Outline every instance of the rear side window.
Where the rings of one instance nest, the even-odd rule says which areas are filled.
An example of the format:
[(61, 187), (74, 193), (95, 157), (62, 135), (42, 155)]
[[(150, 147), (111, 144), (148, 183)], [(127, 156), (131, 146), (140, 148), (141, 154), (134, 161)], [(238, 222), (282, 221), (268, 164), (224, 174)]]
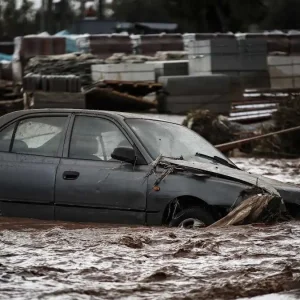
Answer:
[(18, 125), (15, 135), (13, 143), (12, 152), (16, 153), (27, 154), (31, 154), (45, 156), (57, 156), (59, 146), (63, 137), (65, 125), (68, 118), (63, 116), (61, 117), (39, 117), (22, 120)]
[(121, 146), (133, 148), (132, 147), (125, 136), (115, 124), (110, 121), (96, 117), (82, 116), (77, 116), (74, 124), (70, 146), (69, 154), (69, 158), (94, 160), (113, 161), (111, 155), (115, 148)]
[(0, 152), (8, 152), (10, 147), (11, 141), (12, 138), (15, 125), (16, 124), (12, 124), (4, 129), (0, 132)]

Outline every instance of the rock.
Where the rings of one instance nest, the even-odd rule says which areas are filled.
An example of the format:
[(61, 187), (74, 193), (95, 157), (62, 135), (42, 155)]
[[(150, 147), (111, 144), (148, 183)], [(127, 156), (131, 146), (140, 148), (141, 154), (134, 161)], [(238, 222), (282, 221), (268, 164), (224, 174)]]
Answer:
[(119, 243), (124, 245), (130, 248), (136, 249), (140, 249), (143, 248), (143, 243), (139, 238), (135, 238), (130, 236), (123, 236), (119, 241)]

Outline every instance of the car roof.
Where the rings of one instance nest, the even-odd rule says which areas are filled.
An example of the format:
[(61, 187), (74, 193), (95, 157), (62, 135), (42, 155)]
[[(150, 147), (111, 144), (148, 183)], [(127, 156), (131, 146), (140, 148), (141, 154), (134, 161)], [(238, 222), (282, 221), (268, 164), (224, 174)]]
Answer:
[(80, 109), (68, 109), (53, 108), (49, 109), (33, 109), (16, 111), (5, 115), (0, 118), (0, 127), (10, 121), (16, 118), (32, 114), (39, 113), (86, 113), (90, 114), (110, 116), (111, 117), (121, 119), (129, 118), (134, 119), (145, 119), (158, 121), (162, 121), (176, 124), (175, 122), (171, 122), (168, 120), (155, 117), (150, 114), (144, 114), (132, 113), (113, 111), (98, 110)]

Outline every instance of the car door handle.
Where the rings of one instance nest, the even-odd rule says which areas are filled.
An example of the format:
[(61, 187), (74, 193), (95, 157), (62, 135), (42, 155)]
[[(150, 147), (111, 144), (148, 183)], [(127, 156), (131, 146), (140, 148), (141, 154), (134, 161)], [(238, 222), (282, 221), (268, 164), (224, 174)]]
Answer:
[(75, 180), (79, 177), (80, 173), (75, 171), (65, 171), (63, 174), (63, 179), (66, 180)]

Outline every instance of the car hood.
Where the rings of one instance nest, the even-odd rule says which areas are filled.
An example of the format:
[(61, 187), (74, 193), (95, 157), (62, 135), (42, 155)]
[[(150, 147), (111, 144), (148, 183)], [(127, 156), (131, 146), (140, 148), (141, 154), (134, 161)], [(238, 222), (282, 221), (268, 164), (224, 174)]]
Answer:
[(231, 179), (235, 181), (243, 182), (247, 184), (259, 187), (267, 191), (272, 194), (280, 196), (281, 195), (280, 191), (283, 190), (291, 190), (289, 189), (300, 191), (299, 187), (264, 177), (264, 176), (252, 174), (242, 170), (238, 169), (231, 168), (221, 164), (208, 162), (208, 163), (186, 161), (182, 160), (175, 160), (167, 158), (163, 158), (161, 162), (164, 162), (180, 167), (196, 171), (204, 171), (216, 176), (220, 176), (225, 177)]

